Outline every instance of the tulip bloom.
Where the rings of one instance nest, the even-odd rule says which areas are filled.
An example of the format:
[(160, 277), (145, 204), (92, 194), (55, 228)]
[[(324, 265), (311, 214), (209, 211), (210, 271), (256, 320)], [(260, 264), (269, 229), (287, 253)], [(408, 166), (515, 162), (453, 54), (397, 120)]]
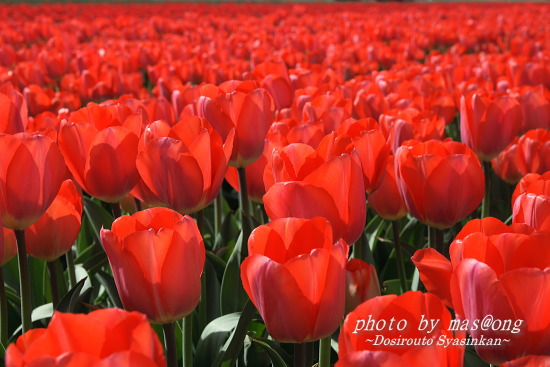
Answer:
[(125, 309), (145, 313), (153, 323), (168, 323), (176, 321), (191, 313), (199, 302), (201, 283), (200, 278), (205, 260), (205, 251), (202, 237), (194, 220), (188, 216), (184, 216), (168, 208), (152, 208), (127, 216), (120, 217), (113, 223), (112, 230), (101, 229), (101, 240), (110, 262), (117, 288)]
[(194, 116), (185, 118), (172, 127), (162, 121), (158, 121), (148, 126), (143, 136), (142, 147), (139, 152), (136, 164), (141, 177), (148, 188), (159, 200), (178, 212), (185, 213), (192, 213), (202, 209), (214, 200), (218, 193), (227, 169), (227, 163), (231, 153), (233, 138), (233, 133), (230, 133), (225, 145), (219, 135), (206, 120)]
[(461, 143), (448, 140), (444, 141), (433, 140), (423, 143), (414, 140), (407, 142), (399, 148), (395, 155), (396, 177), (399, 189), (410, 214), (427, 225), (440, 229), (445, 229), (450, 227), (465, 217), (478, 207), (484, 197), (484, 175), (480, 162), (471, 149)]
[(504, 181), (511, 184), (516, 184), (524, 175), (519, 171), (518, 162), (518, 156), (517, 152), (518, 144), (518, 138), (516, 137), (511, 144), (496, 157), (491, 160), (491, 164), (494, 171), (496, 175)]
[(550, 171), (541, 176), (535, 173), (524, 176), (516, 188), (513, 195), (513, 212), (512, 217), (513, 223), (524, 223), (532, 227), (538, 231), (550, 231)]
[(136, 167), (137, 148), (140, 134), (143, 127), (141, 115), (132, 112), (128, 107), (121, 105), (104, 107), (91, 103), (86, 107), (82, 108), (70, 115), (69, 121), (63, 120), (61, 124), (58, 139), (59, 146), (66, 160), (68, 167), (78, 184), (91, 195), (104, 201), (112, 203), (119, 202), (136, 184), (139, 176)]
[(225, 141), (233, 128), (235, 132), (235, 140), (231, 157), (229, 161), (230, 166), (243, 167), (255, 161), (261, 156), (264, 146), (264, 140), (273, 119), (274, 110), (272, 98), (265, 89), (256, 87), (254, 83), (250, 81), (241, 82), (230, 81), (224, 83), (218, 87), (211, 85), (204, 85), (200, 91), (201, 95), (196, 104), (197, 116), (207, 119)]
[(291, 144), (283, 148), (277, 148), (273, 151), (271, 167), (267, 166), (264, 175), (264, 181), (267, 191), (263, 198), (266, 212), (271, 219), (276, 219), (289, 217), (312, 218), (319, 216), (323, 217), (331, 222), (335, 240), (341, 237), (348, 243), (353, 243), (358, 240), (364, 229), (366, 218), (366, 201), (361, 164), (357, 153), (354, 149), (350, 154), (339, 154), (338, 142), (332, 134), (325, 138), (316, 150), (305, 144)]
[(381, 295), (379, 280), (377, 275), (376, 268), (372, 265), (360, 259), (353, 258), (348, 261), (346, 268), (346, 281), (347, 285), (346, 290), (346, 314), (350, 312), (362, 303), (370, 299)]
[(279, 109), (290, 107), (292, 103), (293, 96), (293, 92), (287, 68), (284, 63), (271, 63), (268, 62), (257, 65), (254, 69), (252, 73), (260, 82), (260, 85), (267, 90), (272, 97), (274, 102), (275, 110), (281, 110)]
[(521, 130), (523, 120), (521, 107), (517, 100), (511, 96), (478, 92), (473, 92), (465, 96), (462, 96), (460, 104), (460, 115), (461, 119), (460, 126), (462, 142), (469, 146), (478, 156), (483, 161), (489, 161), (495, 157), (509, 145)]
[(550, 156), (550, 131), (545, 129), (536, 129), (529, 131), (518, 139), (517, 156), (517, 162), (519, 171), (524, 175), (531, 173), (537, 173), (542, 174), (550, 170), (550, 159), (547, 158)]
[[(449, 328), (452, 318), (450, 313), (436, 296), (431, 294), (411, 291), (399, 296), (395, 295), (389, 295), (373, 298), (361, 304), (345, 318), (339, 337), (339, 359), (335, 367), (388, 366), (414, 366), (425, 365), (426, 361), (437, 362), (435, 366), (458, 367), (463, 366), (464, 346), (456, 346), (450, 345), (446, 347), (436, 344), (442, 339), (449, 341), (463, 340), (465, 335), (459, 332), (455, 334)], [(392, 345), (383, 343), (382, 339), (388, 342), (392, 340), (426, 340), (431, 341), (432, 345)], [(437, 324), (428, 326), (421, 324), (421, 320), (437, 320)]]
[(10, 344), (6, 352), (6, 367), (41, 366), (153, 366), (162, 367), (166, 365), (162, 346), (155, 332), (151, 327), (145, 316), (136, 312), (129, 312), (114, 308), (96, 310), (88, 314), (55, 313), (46, 329), (33, 329), (20, 336), (15, 343)]
[(75, 185), (72, 180), (67, 180), (62, 183), (59, 192), (52, 203), (43, 215), (25, 231), (27, 253), (37, 258), (47, 261), (53, 261), (70, 250), (80, 231), (83, 205), (82, 204), (82, 198)]
[(306, 342), (321, 339), (333, 333), (338, 327), (344, 313), (347, 257), (349, 246), (341, 239), (334, 243), (331, 226), (324, 218), (305, 219), (295, 218), (282, 218), (258, 227), (251, 233), (248, 243), (249, 256), (241, 264), (241, 277), (244, 289), (260, 313), (271, 336), (280, 342)]
[(0, 158), (0, 209), (3, 225), (12, 229), (23, 230), (32, 224), (43, 214), (53, 201), (59, 190), (66, 170), (63, 157), (56, 144), (46, 136), (40, 135), (31, 135), (23, 133), (12, 135), (0, 135), (0, 144), (2, 151)]
[(17, 249), (16, 238), (14, 232), (8, 228), (0, 227), (3, 232), (0, 236), (0, 267), (4, 266), (8, 262), (17, 254)]
[(389, 220), (398, 220), (404, 217), (408, 213), (407, 208), (400, 193), (395, 177), (395, 160), (393, 156), (390, 156), (388, 160), (380, 186), (368, 196), (368, 203), (377, 214), (384, 219)]
[[(418, 250), (413, 259), (421, 274), (421, 278), (427, 289), (446, 300), (448, 305), (454, 308), (457, 318), (461, 319), (473, 338), (501, 338), (511, 340), (499, 346), (476, 345), (476, 350), (482, 359), (495, 365), (529, 354), (544, 354), (550, 345), (550, 294), (549, 290), (550, 278), (550, 252), (547, 245), (550, 240), (550, 233), (532, 233), (533, 229), (523, 224), (515, 224), (508, 226), (494, 218), (489, 218), (469, 222), (459, 234), (450, 247), (450, 262), (430, 249)], [(512, 325), (508, 328), (501, 327), (481, 329), (475, 326), (475, 320), (482, 320), (489, 315), (494, 320)], [(533, 293), (537, 295), (536, 303), (531, 300)], [(447, 281), (448, 291), (444, 293)]]
[(14, 88), (11, 83), (7, 83), (0, 86), (0, 106), (3, 106), (0, 110), (0, 133), (15, 134), (25, 131), (28, 121), (28, 110), (27, 105), (22, 94)]
[(536, 355), (531, 355), (506, 362), (499, 367), (550, 367), (550, 356)]

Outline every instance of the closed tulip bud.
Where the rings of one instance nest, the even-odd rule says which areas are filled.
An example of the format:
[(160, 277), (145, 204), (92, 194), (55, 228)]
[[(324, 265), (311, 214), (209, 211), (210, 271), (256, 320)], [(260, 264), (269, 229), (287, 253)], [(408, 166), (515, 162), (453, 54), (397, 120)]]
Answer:
[(108, 257), (120, 297), (125, 308), (129, 310), (142, 312), (154, 323), (168, 323), (176, 321), (190, 314), (199, 302), (201, 283), (200, 279), (205, 261), (205, 250), (202, 237), (194, 220), (188, 216), (184, 216), (168, 208), (153, 208), (138, 212), (131, 216), (121, 216), (113, 223), (112, 230), (101, 229), (101, 240)]
[(67, 180), (62, 183), (59, 192), (52, 203), (41, 217), (25, 231), (25, 236), (27, 249), (27, 253), (37, 258), (47, 261), (53, 261), (70, 250), (79, 233), (81, 225), (82, 209), (82, 198), (75, 185), (71, 180)]
[(260, 313), (271, 336), (278, 341), (299, 343), (317, 340), (329, 336), (338, 328), (344, 313), (347, 256), (349, 247), (342, 239), (334, 243), (330, 224), (323, 218), (306, 219), (294, 218), (282, 218), (258, 227), (250, 235), (248, 245), (249, 255), (241, 264), (241, 277), (244, 289)]

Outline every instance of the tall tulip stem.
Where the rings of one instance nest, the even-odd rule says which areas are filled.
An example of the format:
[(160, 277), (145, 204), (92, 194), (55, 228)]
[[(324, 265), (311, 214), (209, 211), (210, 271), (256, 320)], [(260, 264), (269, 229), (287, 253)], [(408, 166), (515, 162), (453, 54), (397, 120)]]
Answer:
[(246, 245), (248, 242), (248, 238), (252, 230), (252, 227), (250, 213), (250, 207), (247, 188), (245, 167), (238, 167), (239, 185), (240, 190), (239, 195), (239, 204), (241, 211), (241, 223), (243, 234), (243, 242), (242, 251), (241, 258), (244, 259), (247, 255), (248, 250)]
[(118, 203), (111, 203), (111, 207), (113, 215), (114, 220), (115, 220), (121, 216), (122, 214), (120, 206), (120, 203), (116, 202)]
[(223, 207), (222, 209), (223, 199), (223, 192), (221, 189), (217, 197), (215, 198), (214, 203), (214, 232), (215, 230), (214, 238), (214, 242), (215, 242), (217, 235), (221, 232), (222, 220), (222, 215)]
[(399, 234), (399, 222), (393, 219), (392, 225), (394, 244), (396, 256), (397, 266), (398, 273), (401, 285), (402, 291), (404, 293), (408, 290), (407, 283), (405, 267), (401, 244)]
[(331, 342), (331, 336), (327, 337), (319, 340), (319, 362), (318, 367), (330, 367)]
[(68, 274), (69, 280), (69, 288), (75, 287), (76, 283), (76, 274), (75, 267), (73, 250), (71, 249), (66, 253), (67, 267)]
[(21, 309), (22, 331), (25, 333), (32, 328), (31, 311), (31, 301), (30, 280), (26, 247), (24, 230), (14, 230), (16, 238), (18, 255), (20, 288), (21, 302)]
[(175, 334), (175, 330), (174, 323), (167, 323), (162, 325), (163, 330), (165, 345), (166, 359), (166, 363), (167, 367), (177, 367), (177, 355)]
[(481, 218), (485, 218), (490, 216), (491, 189), (491, 163), (488, 161), (483, 161), (483, 168), (485, 176), (485, 194), (482, 203)]
[(7, 299), (5, 289), (4, 279), (3, 272), (3, 267), (0, 267), (0, 343), (5, 347), (7, 346), (8, 336), (8, 318)]
[(183, 348), (183, 367), (193, 367), (193, 342), (192, 338), (193, 322), (192, 324), (193, 318), (193, 314), (191, 313), (183, 319), (183, 328), (182, 326), (183, 332), (182, 338)]
[(56, 260), (52, 261), (47, 261), (48, 272), (49, 270), (50, 286), (51, 294), (53, 309), (55, 309), (58, 305), (60, 300), (60, 296), (56, 264)]
[(313, 343), (309, 342), (302, 343), (294, 343), (294, 367), (311, 367), (313, 358)]

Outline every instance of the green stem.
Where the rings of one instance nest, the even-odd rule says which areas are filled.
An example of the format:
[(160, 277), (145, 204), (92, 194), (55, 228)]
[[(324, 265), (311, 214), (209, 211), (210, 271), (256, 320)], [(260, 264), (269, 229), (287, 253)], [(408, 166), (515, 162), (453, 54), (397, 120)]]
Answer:
[(201, 277), (201, 294), (197, 312), (198, 312), (199, 329), (202, 330), (206, 327), (207, 321), (207, 294), (206, 290), (207, 284), (205, 270)]
[(183, 367), (193, 367), (193, 343), (192, 336), (193, 324), (192, 322), (193, 318), (193, 314), (191, 313), (183, 319), (183, 333), (182, 337), (183, 349)]
[(76, 285), (76, 274), (75, 267), (73, 250), (71, 248), (66, 254), (67, 265), (67, 269), (69, 278), (69, 287), (70, 289)]
[(294, 343), (294, 367), (311, 367), (313, 358), (313, 343), (309, 342), (302, 343)]
[(8, 316), (7, 299), (5, 289), (4, 279), (3, 272), (3, 267), (0, 267), (0, 342), (2, 346), (7, 347), (8, 337)]
[(138, 212), (142, 210), (142, 205), (140, 200), (136, 198), (134, 198), (134, 200), (137, 213)]
[(174, 323), (167, 323), (162, 325), (164, 337), (166, 354), (166, 363), (167, 367), (177, 367), (177, 355), (175, 334), (175, 330)]
[(21, 299), (21, 310), (22, 330), (23, 334), (32, 328), (31, 311), (31, 301), (30, 280), (26, 247), (24, 230), (14, 230), (16, 238), (17, 244), (19, 268), (20, 289)]
[(436, 239), (435, 228), (428, 226), (429, 231), (428, 235), (428, 239), (429, 247), (432, 248), (436, 249)]
[(392, 225), (394, 244), (396, 254), (397, 268), (403, 294), (408, 290), (406, 275), (405, 265), (402, 250), (399, 234), (399, 221), (392, 220)]
[(217, 197), (215, 198), (214, 203), (214, 228), (215, 232), (214, 241), (216, 237), (219, 233), (220, 233), (222, 224), (222, 212), (223, 192), (220, 188), (220, 191)]
[(111, 206), (112, 211), (114, 220), (115, 220), (121, 216), (122, 214), (121, 210), (120, 205), (119, 203), (112, 203)]
[(433, 232), (433, 245), (432, 247), (438, 251), (440, 253), (446, 256), (446, 252), (447, 250), (444, 241), (444, 230), (435, 228), (430, 228)]
[(481, 218), (485, 218), (490, 216), (491, 189), (491, 163), (488, 161), (483, 161), (483, 168), (485, 176), (485, 194), (482, 203)]
[(47, 266), (49, 271), (50, 285), (51, 294), (53, 309), (55, 310), (58, 305), (60, 301), (60, 295), (58, 281), (58, 277), (56, 265), (56, 260), (52, 261), (47, 261)]
[(239, 186), (240, 190), (239, 195), (239, 204), (241, 211), (241, 221), (243, 236), (243, 243), (241, 255), (241, 259), (247, 258), (248, 252), (248, 239), (252, 230), (252, 226), (250, 214), (250, 207), (247, 188), (245, 167), (238, 167), (239, 182)]
[(331, 344), (331, 336), (327, 336), (329, 337), (324, 338), (319, 341), (319, 362), (318, 367), (330, 367)]

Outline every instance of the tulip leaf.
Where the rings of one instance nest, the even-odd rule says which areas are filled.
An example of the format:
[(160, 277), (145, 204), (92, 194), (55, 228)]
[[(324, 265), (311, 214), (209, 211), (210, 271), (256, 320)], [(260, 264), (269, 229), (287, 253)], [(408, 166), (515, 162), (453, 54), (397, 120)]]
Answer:
[(76, 306), (83, 287), (85, 282), (86, 282), (87, 278), (83, 278), (74, 287), (67, 292), (60, 301), (56, 309), (57, 311), (64, 312), (73, 312)]
[(198, 342), (195, 357), (195, 365), (200, 366), (213, 366), (218, 352), (221, 351), (232, 332), (237, 326), (241, 313), (231, 313), (215, 319), (206, 326), (203, 331)]
[(98, 241), (100, 242), (100, 232), (101, 228), (110, 229), (113, 221), (112, 215), (98, 203), (91, 198), (85, 197), (84, 202), (84, 211), (94, 229), (94, 233), (96, 236)]
[(475, 351), (474, 347), (468, 346), (465, 348), (464, 359), (464, 366), (467, 367), (489, 367), (490, 365), (482, 360)]
[(244, 290), (240, 276), (240, 265), (242, 261), (241, 252), (243, 244), (242, 236), (242, 231), (237, 241), (226, 266), (222, 281), (221, 290), (221, 303), (220, 305), (222, 314), (225, 314), (235, 312), (242, 310), (248, 298)]
[(113, 276), (109, 274), (102, 270), (100, 270), (95, 274), (95, 278), (102, 284), (105, 289), (111, 301), (114, 306), (119, 308), (123, 308), (123, 306), (119, 296)]
[(274, 367), (284, 367), (291, 366), (293, 362), (292, 358), (274, 341), (266, 338), (251, 338), (251, 341), (260, 345), (266, 350), (269, 356)]
[(42, 305), (32, 310), (31, 316), (32, 322), (33, 322), (44, 319), (51, 318), (53, 314), (54, 311), (52, 303), (48, 303), (43, 305)]
[(225, 270), (226, 264), (226, 262), (214, 253), (211, 251), (206, 251), (206, 256), (208, 261), (216, 272), (218, 279), (223, 279), (223, 275)]

